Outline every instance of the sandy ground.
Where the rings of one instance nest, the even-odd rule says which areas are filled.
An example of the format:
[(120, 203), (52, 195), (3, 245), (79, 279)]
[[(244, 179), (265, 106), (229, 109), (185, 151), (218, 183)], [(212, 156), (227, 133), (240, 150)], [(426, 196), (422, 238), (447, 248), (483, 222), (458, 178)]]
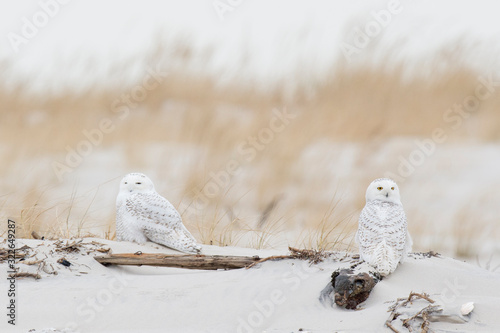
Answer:
[[(144, 245), (91, 238), (85, 238), (73, 249), (60, 249), (76, 240), (49, 241), (17, 239), (17, 246), (29, 245), (28, 258), (16, 264), (20, 271), (38, 273), (41, 279), (27, 278), (18, 279), (16, 287), (17, 326), (8, 325), (4, 314), (0, 326), (2, 332), (127, 332), (294, 332), (301, 330), (313, 332), (380, 332), (390, 331), (383, 325), (389, 315), (387, 311), (397, 298), (406, 297), (411, 291), (428, 293), (445, 312), (457, 315), (462, 304), (474, 301), (475, 307), (465, 323), (431, 322), (431, 329), (437, 332), (448, 331), (474, 332), (479, 331), (494, 331), (500, 327), (500, 275), (451, 258), (415, 256), (400, 266), (393, 274), (376, 285), (369, 299), (356, 311), (321, 305), (318, 299), (320, 293), (330, 280), (331, 273), (338, 268), (351, 266), (353, 260), (350, 254), (336, 253), (320, 264), (311, 265), (306, 261), (296, 260), (268, 261), (250, 269), (207, 271), (152, 267), (104, 267), (92, 258), (107, 249), (114, 253), (132, 253), (139, 251), (146, 253), (179, 253), (150, 243)], [(204, 246), (204, 254), (247, 255), (258, 255), (262, 257), (285, 253), (281, 251), (226, 247)], [(0, 265), (2, 309), (7, 303), (7, 265), (4, 261)], [(72, 264), (68, 267), (57, 262), (61, 257)], [(27, 264), (44, 258), (44, 264)], [(416, 300), (413, 307), (428, 305)], [(395, 319), (394, 324), (401, 328), (401, 319)], [(6, 242), (1, 240), (1, 247), (5, 248)]]

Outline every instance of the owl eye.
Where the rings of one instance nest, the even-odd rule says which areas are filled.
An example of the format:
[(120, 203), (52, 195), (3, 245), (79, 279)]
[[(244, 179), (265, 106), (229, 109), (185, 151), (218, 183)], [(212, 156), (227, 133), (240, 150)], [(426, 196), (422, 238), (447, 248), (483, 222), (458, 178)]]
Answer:
[(391, 190), (394, 190), (396, 188), (392, 187), (391, 186)]
[(137, 185), (141, 185), (143, 183), (139, 182), (136, 182)]
[(377, 188), (379, 191), (383, 189), (383, 187), (377, 187)]
[(124, 182), (124, 184), (129, 184), (126, 182)]

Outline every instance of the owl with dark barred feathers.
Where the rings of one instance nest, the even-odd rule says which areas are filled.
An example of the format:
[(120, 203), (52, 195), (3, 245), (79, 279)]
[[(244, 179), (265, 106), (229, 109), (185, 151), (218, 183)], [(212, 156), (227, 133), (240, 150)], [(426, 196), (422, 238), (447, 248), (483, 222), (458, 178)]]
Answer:
[(360, 255), (361, 259), (368, 263), (376, 269), (380, 275), (386, 276), (394, 272), (399, 263), (404, 261), (412, 247), (412, 240), (407, 227), (407, 219), (401, 202), (399, 189), (397, 185), (393, 180), (386, 178), (381, 178), (373, 181), (368, 187), (366, 193), (366, 204), (361, 213), (359, 219), (359, 224), (355, 239), (359, 247)]
[(121, 180), (119, 193), (116, 202), (116, 237), (118, 241), (130, 241), (142, 244), (148, 241), (154, 242), (182, 252), (196, 254), (201, 252), (201, 247), (183, 224), (181, 216), (170, 202), (157, 193), (152, 182), (148, 177), (141, 173), (130, 173)]

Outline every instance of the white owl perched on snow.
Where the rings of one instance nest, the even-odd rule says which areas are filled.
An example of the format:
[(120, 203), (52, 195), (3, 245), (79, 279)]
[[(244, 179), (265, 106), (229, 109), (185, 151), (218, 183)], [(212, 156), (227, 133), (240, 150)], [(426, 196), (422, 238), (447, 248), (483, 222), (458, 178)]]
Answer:
[(202, 249), (197, 243), (195, 239), (185, 227), (182, 222), (180, 215), (171, 203), (157, 193), (151, 180), (143, 174), (139, 173), (130, 173), (121, 180), (120, 187), (120, 191), (117, 197), (116, 226), (116, 236), (118, 241), (130, 241), (142, 244), (148, 240), (187, 253), (199, 253)]
[(366, 204), (361, 213), (359, 220), (359, 226), (355, 238), (360, 250), (360, 255), (363, 260), (375, 268), (383, 277), (395, 271), (398, 263), (403, 262), (412, 247), (412, 240), (407, 228), (407, 219), (400, 198), (399, 190), (397, 185), (392, 179), (382, 178), (373, 181), (368, 187), (366, 193)]

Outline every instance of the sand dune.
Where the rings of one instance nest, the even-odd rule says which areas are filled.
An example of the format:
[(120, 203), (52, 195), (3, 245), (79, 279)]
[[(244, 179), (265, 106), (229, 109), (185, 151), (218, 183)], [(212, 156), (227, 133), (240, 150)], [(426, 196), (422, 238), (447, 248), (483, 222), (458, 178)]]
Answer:
[[(475, 302), (475, 309), (465, 323), (432, 322), (430, 327), (436, 331), (458, 330), (463, 331), (492, 331), (500, 326), (500, 287), (498, 283), (500, 275), (451, 258), (414, 256), (398, 268), (395, 273), (377, 284), (368, 300), (356, 311), (325, 307), (318, 300), (321, 291), (330, 280), (331, 273), (337, 268), (350, 266), (353, 259), (347, 253), (336, 253), (320, 264), (310, 265), (307, 261), (295, 260), (268, 261), (253, 268), (228, 271), (206, 271), (153, 267), (105, 267), (93, 260), (94, 255), (103, 254), (96, 249), (109, 249), (114, 253), (134, 252), (153, 253), (172, 253), (176, 252), (150, 243), (145, 245), (88, 238), (84, 238), (75, 248), (59, 249), (75, 241), (17, 240), (18, 247), (29, 245), (28, 255), (35, 255), (16, 264), (21, 271), (36, 272), (39, 264), (29, 265), (25, 264), (44, 258), (47, 266), (52, 266), (58, 275), (51, 274), (51, 269), (37, 271), (42, 279), (25, 278), (17, 280), (17, 321), (15, 329), (2, 320), (2, 332), (27, 332), (33, 328), (37, 332), (173, 332), (296, 332), (300, 329), (312, 332), (323, 332), (335, 330), (353, 332), (376, 332), (390, 331), (383, 325), (390, 314), (386, 311), (397, 298), (406, 297), (411, 291), (428, 293), (445, 312), (458, 313), (461, 305), (468, 302)], [(226, 247), (204, 246), (204, 254), (258, 255), (262, 257), (284, 253), (280, 251)], [(61, 257), (72, 263), (69, 267), (56, 263)], [(6, 276), (7, 266), (5, 262), (0, 265), (0, 275)], [(400, 320), (396, 318), (394, 325), (401, 327)], [(413, 306), (418, 307), (421, 301), (415, 301)]]

